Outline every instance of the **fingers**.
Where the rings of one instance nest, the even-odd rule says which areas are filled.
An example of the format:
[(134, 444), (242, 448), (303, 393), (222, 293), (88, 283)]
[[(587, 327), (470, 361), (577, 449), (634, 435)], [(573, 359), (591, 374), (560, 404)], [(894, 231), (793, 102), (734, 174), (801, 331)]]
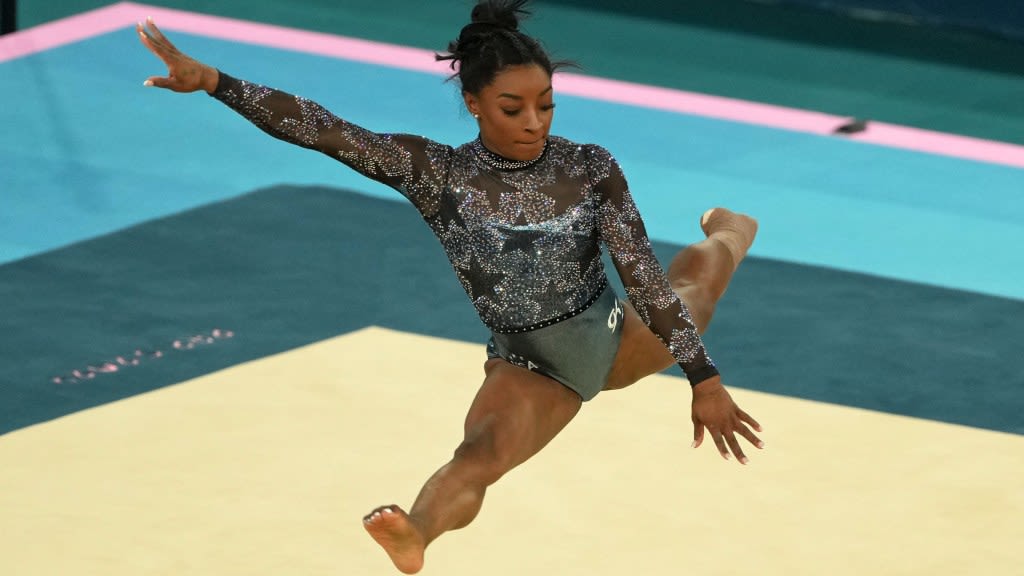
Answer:
[(709, 428), (714, 442), (720, 454), (724, 459), (729, 460), (730, 458), (730, 454), (726, 443), (725, 436), (720, 431), (715, 428)]
[(136, 28), (142, 42), (146, 47), (167, 64), (171, 64), (169, 58), (173, 56), (177, 51), (173, 44), (162, 34), (156, 26), (152, 18), (148, 18), (145, 23), (141, 21), (137, 23)]
[(171, 41), (167, 38), (157, 26), (152, 17), (148, 17), (146, 23), (152, 36), (156, 38), (160, 43), (173, 50), (175, 47)]
[[(736, 435), (732, 433), (724, 434), (727, 445), (732, 452), (732, 453), (741, 464), (746, 465), (749, 461), (738, 442)], [(725, 455), (727, 460), (729, 455)]]
[(761, 441), (748, 427), (741, 423), (736, 426), (736, 431), (754, 446), (760, 449), (764, 448), (764, 442)]
[(148, 87), (157, 87), (162, 88), (173, 89), (173, 79), (166, 77), (158, 77), (154, 76), (147, 79), (143, 84)]
[(140, 40), (144, 46), (152, 52), (159, 57), (160, 55), (156, 47), (151, 39), (147, 34), (142, 22), (141, 21), (136, 24), (137, 33), (139, 34)]
[(136, 29), (142, 40), (147, 46), (156, 47), (157, 43), (157, 40), (152, 32), (148, 27), (148, 22), (138, 21), (136, 25)]
[(169, 69), (172, 65), (170, 53), (166, 47), (157, 39), (148, 33), (142, 22), (138, 22), (136, 28), (141, 42), (156, 56), (161, 59)]
[(759, 423), (753, 418), (742, 410), (737, 408), (738, 415), (741, 420), (746, 423), (752, 426), (756, 431), (761, 432), (762, 429)]
[(719, 431), (713, 428), (709, 428), (715, 444), (720, 454), (725, 460), (729, 460), (734, 456), (742, 464), (747, 464), (749, 460), (744, 453), (733, 431), (732, 430), (724, 431)]
[(694, 439), (693, 448), (699, 447), (703, 440), (705, 428), (709, 431), (716, 447), (723, 459), (730, 460), (733, 456), (742, 464), (747, 465), (749, 461), (740, 444), (737, 436), (741, 436), (759, 449), (764, 448), (764, 443), (745, 425), (738, 419), (730, 425), (721, 428), (712, 425), (706, 426), (694, 418)]
[(694, 425), (694, 447), (699, 446), (703, 438), (705, 428), (709, 432), (720, 455), (727, 461), (734, 456), (742, 464), (747, 464), (749, 461), (740, 444), (739, 437), (744, 438), (759, 449), (764, 447), (764, 443), (754, 434), (750, 427), (759, 432), (761, 428), (760, 424), (735, 404), (724, 387), (694, 395), (691, 417)]
[(179, 77), (183, 63), (182, 55), (157, 27), (152, 18), (147, 18), (146, 22), (138, 21), (136, 29), (142, 43), (167, 66), (168, 76), (151, 76), (143, 82), (144, 86), (164, 88), (175, 91), (189, 91), (181, 82)]

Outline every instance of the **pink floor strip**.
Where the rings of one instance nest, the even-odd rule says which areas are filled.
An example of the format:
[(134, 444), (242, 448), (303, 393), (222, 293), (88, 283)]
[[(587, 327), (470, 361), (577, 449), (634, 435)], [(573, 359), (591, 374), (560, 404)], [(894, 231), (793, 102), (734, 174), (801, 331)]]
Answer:
[(129, 23), (134, 21), (128, 18), (136, 12), (125, 5), (117, 4), (66, 18), (0, 37), (0, 63), (58, 47), (124, 28)]
[(843, 118), (826, 114), (740, 100), (614, 80), (565, 73), (556, 76), (555, 87), (562, 93), (642, 107), (786, 129), (796, 131), (826, 134), (843, 122)]
[[(446, 64), (434, 62), (433, 51), (388, 44), (127, 2), (122, 2), (0, 38), (0, 63), (124, 28), (150, 15), (164, 29), (234, 41), (439, 75), (451, 73)], [(829, 134), (847, 119), (839, 116), (627, 82), (566, 73), (556, 76), (555, 85), (558, 92), (592, 99), (775, 128), (823, 135)], [(873, 122), (865, 132), (846, 137), (860, 142), (1024, 168), (1024, 146), (889, 124)]]

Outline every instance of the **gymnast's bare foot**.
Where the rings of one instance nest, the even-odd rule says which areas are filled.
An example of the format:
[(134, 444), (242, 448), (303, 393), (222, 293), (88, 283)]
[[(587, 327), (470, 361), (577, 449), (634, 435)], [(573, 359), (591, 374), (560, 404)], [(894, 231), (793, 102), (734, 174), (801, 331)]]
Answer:
[(412, 574), (419, 572), (423, 566), (424, 560), (425, 541), (423, 535), (406, 513), (397, 506), (392, 505), (377, 508), (363, 519), (364, 527), (371, 536), (387, 553), (396, 567), (403, 573)]
[(735, 268), (742, 261), (753, 242), (758, 229), (758, 224), (756, 220), (746, 215), (733, 212), (725, 208), (717, 207), (706, 211), (701, 218), (701, 227), (708, 239), (715, 238), (727, 246), (733, 258)]

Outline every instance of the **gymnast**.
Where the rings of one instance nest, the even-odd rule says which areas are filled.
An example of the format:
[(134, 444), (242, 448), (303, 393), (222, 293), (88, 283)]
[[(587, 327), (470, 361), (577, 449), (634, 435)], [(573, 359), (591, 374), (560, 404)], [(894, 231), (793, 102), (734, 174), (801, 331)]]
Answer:
[[(464, 437), (450, 460), (428, 479), (408, 512), (396, 505), (381, 506), (363, 518), (364, 527), (401, 572), (412, 574), (422, 569), (426, 547), (444, 532), (465, 527), (479, 514), (487, 487), (543, 449), (601, 390), (622, 389), (675, 363), (682, 367), (692, 388), (693, 447), (701, 446), (707, 431), (722, 457), (748, 463), (738, 437), (761, 449), (760, 425), (734, 403), (700, 337), (757, 232), (756, 220), (721, 207), (705, 211), (698, 221), (706, 238), (674, 255), (666, 274), (655, 255), (619, 164), (604, 147), (580, 143), (550, 134), (555, 106), (551, 75), (567, 63), (552, 61), (539, 42), (518, 28), (528, 0), (482, 0), (472, 9), (471, 20), (437, 59), (449, 61), (466, 107), (479, 126), (479, 137), (456, 148), (415, 135), (374, 133), (338, 117), (312, 101), (231, 76), (180, 53), (151, 20), (137, 25), (141, 42), (167, 65), (168, 75), (150, 77), (143, 84), (185, 93), (203, 90), (275, 138), (318, 151), (401, 193), (419, 212), (441, 244), (461, 284), (491, 336), (486, 346), (485, 377), (464, 421)], [(605, 247), (626, 291), (621, 300), (608, 279), (600, 256)]]

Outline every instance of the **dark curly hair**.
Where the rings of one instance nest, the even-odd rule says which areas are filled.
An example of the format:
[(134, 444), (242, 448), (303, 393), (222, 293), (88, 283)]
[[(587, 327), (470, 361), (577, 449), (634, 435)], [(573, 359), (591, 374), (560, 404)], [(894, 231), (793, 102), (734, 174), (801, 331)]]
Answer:
[(448, 43), (448, 54), (435, 54), (437, 61), (451, 60), (451, 68), (456, 72), (449, 79), (457, 78), (463, 92), (475, 94), (491, 83), (498, 73), (510, 66), (536, 64), (551, 75), (558, 69), (569, 66), (575, 66), (574, 62), (564, 61), (552, 62), (546, 51), (537, 40), (519, 30), (519, 21), (531, 14), (525, 7), (529, 0), (480, 0), (471, 13), (471, 22), (462, 28), (458, 38)]

